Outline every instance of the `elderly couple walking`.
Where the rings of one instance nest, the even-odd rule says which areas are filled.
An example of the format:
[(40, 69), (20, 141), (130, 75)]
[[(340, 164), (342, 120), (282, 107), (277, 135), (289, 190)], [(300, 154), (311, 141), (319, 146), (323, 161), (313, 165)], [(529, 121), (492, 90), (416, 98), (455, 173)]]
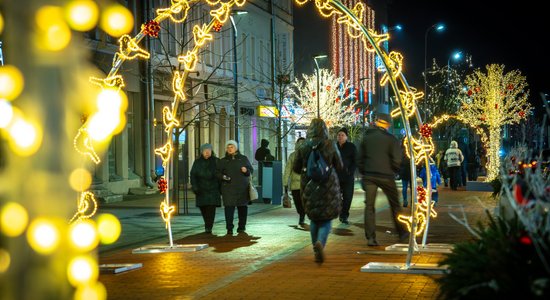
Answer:
[(223, 199), (227, 234), (232, 236), (234, 227), (233, 221), (236, 208), (238, 215), (238, 223), (237, 232), (245, 232), (247, 220), (249, 199), (249, 184), (253, 170), (248, 158), (239, 152), (237, 142), (233, 140), (229, 140), (226, 144), (226, 152), (224, 157), (220, 159), (216, 157), (210, 144), (205, 144), (200, 147), (200, 157), (194, 162), (190, 173), (192, 189), (196, 196), (196, 206), (200, 209), (205, 225), (205, 232), (211, 234), (215, 217), (216, 207), (220, 207)]

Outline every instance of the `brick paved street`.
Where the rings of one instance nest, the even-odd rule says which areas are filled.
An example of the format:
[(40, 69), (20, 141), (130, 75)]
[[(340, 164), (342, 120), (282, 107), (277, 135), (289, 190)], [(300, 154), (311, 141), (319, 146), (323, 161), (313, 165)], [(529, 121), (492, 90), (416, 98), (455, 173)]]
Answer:
[[(315, 264), (310, 243), (309, 232), (297, 226), (298, 217), (294, 209), (276, 208), (269, 204), (252, 204), (246, 234), (226, 236), (222, 208), (218, 209), (213, 235), (203, 234), (202, 218), (192, 210), (191, 216), (179, 216), (175, 218), (174, 234), (177, 244), (209, 243), (210, 247), (201, 251), (187, 253), (131, 254), (132, 248), (156, 242), (167, 243), (167, 237), (159, 238), (150, 234), (164, 228), (158, 216), (142, 211), (136, 216), (130, 216), (128, 208), (112, 207), (104, 209), (116, 214), (124, 211), (123, 230), (131, 227), (132, 223), (140, 222), (143, 237), (148, 237), (147, 242), (137, 245), (136, 240), (139, 236), (137, 223), (133, 228), (135, 237), (126, 236), (120, 241), (121, 245), (100, 250), (100, 263), (143, 263), (143, 268), (116, 275), (106, 274), (100, 275), (100, 281), (106, 286), (109, 299), (417, 299), (432, 299), (437, 297), (438, 288), (433, 275), (361, 273), (360, 268), (369, 262), (405, 262), (405, 254), (379, 254), (384, 247), (398, 242), (396, 236), (391, 234), (393, 227), (387, 207), (387, 201), (380, 191), (377, 201), (377, 237), (382, 246), (368, 247), (364, 238), (363, 223), (363, 192), (357, 188), (353, 202), (349, 226), (342, 225), (337, 220), (333, 221), (333, 229), (326, 247), (326, 262), (321, 265)], [(476, 198), (481, 200), (487, 208), (492, 209), (495, 204), (488, 192), (452, 191), (443, 187), (440, 192), (439, 216), (431, 225), (428, 243), (452, 243), (470, 238), (468, 231), (452, 219), (447, 212), (451, 211), (460, 216), (460, 210), (445, 205), (463, 204), (470, 224), (484, 219), (484, 210)], [(430, 254), (424, 253), (413, 256), (413, 262), (436, 263), (441, 260), (443, 254)], [(120, 205), (131, 205), (132, 200)]]

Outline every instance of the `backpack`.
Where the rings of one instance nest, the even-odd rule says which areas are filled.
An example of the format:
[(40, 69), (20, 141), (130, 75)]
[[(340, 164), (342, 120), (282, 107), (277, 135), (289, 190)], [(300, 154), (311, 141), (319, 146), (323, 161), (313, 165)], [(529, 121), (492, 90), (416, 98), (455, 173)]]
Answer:
[(307, 162), (306, 173), (307, 177), (314, 181), (321, 182), (326, 180), (329, 176), (331, 167), (327, 164), (318, 148), (320, 144), (312, 146), (312, 150), (309, 155)]

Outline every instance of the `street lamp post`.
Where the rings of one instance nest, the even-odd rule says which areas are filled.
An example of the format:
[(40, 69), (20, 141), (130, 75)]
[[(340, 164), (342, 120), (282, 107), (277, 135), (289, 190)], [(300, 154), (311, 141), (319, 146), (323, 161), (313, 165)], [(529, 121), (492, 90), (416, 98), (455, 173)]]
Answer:
[(447, 101), (449, 98), (449, 90), (450, 76), (449, 78), (450, 72), (450, 63), (451, 59), (455, 60), (459, 60), (460, 59), (462, 55), (462, 51), (458, 51), (449, 56), (447, 64), (447, 74), (446, 91)]
[(428, 118), (427, 117), (427, 99), (428, 95), (427, 86), (427, 46), (428, 36), (429, 32), (433, 29), (436, 29), (436, 31), (441, 31), (445, 29), (445, 26), (442, 24), (436, 23), (427, 28), (425, 32), (425, 38), (424, 65), (424, 101), (423, 105), (424, 119)]
[[(364, 130), (365, 124), (365, 99), (363, 99), (362, 108), (362, 126)], [(363, 91), (364, 89), (363, 83), (362, 85), (363, 80), (367, 80), (368, 83), (370, 83), (370, 78), (368, 77), (364, 77), (359, 79), (360, 87), (361, 85), (362, 89)], [(370, 104), (370, 94), (371, 92), (368, 86), (367, 85), (368, 96), (369, 106)], [(363, 93), (362, 90), (361, 93)]]
[(316, 67), (317, 83), (317, 89), (316, 93), (317, 99), (317, 118), (320, 118), (320, 75), (319, 65), (318, 64), (317, 59), (321, 58), (325, 58), (328, 56), (326, 55), (318, 55), (313, 57)]
[(230, 19), (232, 24), (233, 30), (233, 70), (234, 92), (234, 106), (235, 120), (234, 129), (235, 141), (239, 144), (239, 130), (238, 126), (239, 122), (239, 110), (238, 87), (238, 80), (237, 57), (237, 41), (238, 31), (234, 20), (233, 15), (247, 14), (249, 12), (243, 11), (238, 11), (236, 10), (231, 12)]

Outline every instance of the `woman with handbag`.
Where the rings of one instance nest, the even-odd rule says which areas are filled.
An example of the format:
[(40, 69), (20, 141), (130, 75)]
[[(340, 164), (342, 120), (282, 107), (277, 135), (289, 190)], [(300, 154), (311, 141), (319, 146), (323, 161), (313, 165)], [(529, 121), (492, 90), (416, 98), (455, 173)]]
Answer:
[(216, 207), (221, 205), (220, 185), (220, 181), (217, 175), (217, 165), (219, 160), (212, 151), (212, 146), (209, 144), (205, 144), (200, 147), (201, 156), (194, 161), (190, 174), (192, 189), (196, 197), (196, 206), (199, 207), (202, 216), (205, 223), (205, 233), (211, 233), (215, 217)]
[(293, 201), (296, 208), (296, 210), (299, 215), (299, 225), (302, 226), (306, 225), (305, 220), (305, 212), (300, 193), (300, 173), (293, 172), (292, 167), (294, 162), (299, 148), (302, 144), (306, 138), (299, 137), (295, 144), (295, 151), (290, 154), (287, 161), (285, 168), (283, 180), (285, 184), (285, 195), (289, 195), (288, 194), (289, 187), (292, 194)]
[(237, 232), (245, 232), (246, 228), (248, 210), (248, 206), (250, 199), (249, 189), (250, 183), (250, 177), (253, 172), (253, 169), (247, 157), (241, 154), (238, 150), (238, 146), (237, 142), (233, 140), (229, 140), (226, 144), (226, 155), (221, 159), (218, 165), (218, 175), (222, 180), (222, 184), (221, 191), (225, 214), (227, 234), (232, 236), (234, 227), (233, 223), (235, 208), (237, 208), (239, 221), (238, 224)]

